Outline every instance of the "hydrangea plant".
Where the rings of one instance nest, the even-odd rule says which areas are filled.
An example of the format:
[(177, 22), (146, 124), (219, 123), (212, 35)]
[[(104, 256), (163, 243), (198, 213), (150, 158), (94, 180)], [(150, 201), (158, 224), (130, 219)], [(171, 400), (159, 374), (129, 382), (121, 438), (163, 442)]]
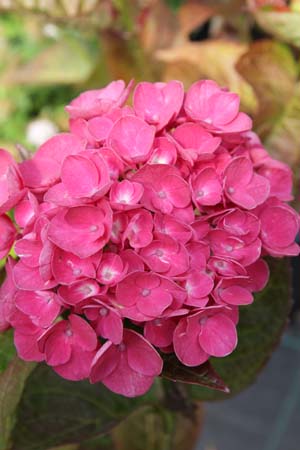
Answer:
[[(88, 379), (90, 383), (103, 383), (109, 390), (128, 398), (145, 394), (158, 376), (229, 390), (215, 374), (210, 377), (207, 364), (211, 357), (224, 358), (233, 353), (238, 345), (237, 327), (240, 309), (253, 303), (253, 293), (265, 290), (270, 274), (265, 256), (278, 258), (300, 254), (295, 238), (299, 228), (299, 214), (286, 203), (292, 199), (292, 173), (287, 165), (272, 158), (263, 147), (258, 137), (252, 130), (251, 118), (239, 110), (239, 96), (209, 80), (198, 81), (185, 93), (181, 82), (156, 83), (138, 82), (129, 103), (132, 87), (118, 79), (102, 89), (84, 92), (66, 107), (70, 120), (70, 132), (58, 134), (44, 143), (31, 158), (17, 164), (5, 150), (0, 151), (0, 258), (7, 256), (13, 244), (17, 258), (7, 257), (5, 280), (0, 289), (0, 331), (14, 329), (14, 342), (19, 358), (26, 361), (45, 362), (61, 377), (74, 381)], [(200, 373), (203, 367), (203, 378), (189, 375)]]

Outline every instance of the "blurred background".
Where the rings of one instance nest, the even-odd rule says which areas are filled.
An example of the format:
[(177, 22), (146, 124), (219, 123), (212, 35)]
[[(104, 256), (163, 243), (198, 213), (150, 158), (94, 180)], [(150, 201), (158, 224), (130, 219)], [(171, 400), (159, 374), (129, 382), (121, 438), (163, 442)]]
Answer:
[[(0, 0), (0, 145), (19, 158), (18, 144), (32, 151), (58, 131), (68, 130), (68, 119), (63, 107), (82, 90), (102, 87), (112, 79), (160, 81), (181, 79), (187, 89), (194, 81), (203, 78), (210, 78), (238, 93), (241, 98), (241, 109), (252, 116), (255, 129), (272, 155), (291, 165), (295, 175), (295, 206), (299, 209), (300, 153), (300, 0), (206, 0)], [(299, 259), (294, 258), (293, 309), (290, 325), (277, 352), (255, 385), (232, 400), (206, 406), (205, 420), (197, 450), (300, 450), (300, 382)]]

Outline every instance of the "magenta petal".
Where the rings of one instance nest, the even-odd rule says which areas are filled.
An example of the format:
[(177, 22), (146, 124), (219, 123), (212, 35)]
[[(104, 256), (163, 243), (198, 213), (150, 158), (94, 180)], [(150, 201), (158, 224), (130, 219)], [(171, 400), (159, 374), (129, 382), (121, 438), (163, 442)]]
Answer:
[(134, 397), (142, 395), (146, 393), (150, 388), (154, 381), (154, 377), (144, 375), (133, 370), (132, 370), (128, 364), (126, 356), (126, 352), (121, 352), (120, 357), (117, 368), (108, 376), (102, 380), (103, 384), (115, 393), (123, 395), (127, 397)]
[(22, 261), (26, 266), (34, 268), (39, 266), (39, 261), (40, 255), (42, 248), (42, 243), (37, 240), (29, 239), (25, 238), (18, 240), (15, 245), (15, 250), (17, 254), (22, 260)]
[(140, 297), (137, 303), (137, 307), (140, 312), (147, 316), (153, 317), (157, 317), (161, 315), (166, 308), (171, 305), (173, 299), (170, 293), (160, 289), (156, 289), (153, 293), (148, 296), (150, 297)]
[(10, 250), (13, 244), (17, 234), (17, 232), (14, 225), (9, 217), (5, 215), (0, 215), (0, 259), (6, 257)]
[(20, 260), (16, 265), (14, 269), (14, 279), (16, 286), (20, 289), (32, 291), (37, 290), (51, 289), (53, 287), (57, 284), (55, 281), (50, 280), (46, 281), (42, 279), (38, 268), (29, 268)]
[(220, 91), (218, 94), (214, 94), (210, 99), (214, 112), (215, 117), (214, 124), (218, 127), (222, 127), (225, 125), (231, 123), (235, 119), (239, 112), (239, 108), (240, 102), (238, 95), (233, 93), (225, 92)]
[(253, 172), (253, 166), (250, 160), (245, 157), (235, 157), (227, 167), (225, 171), (225, 191), (228, 198), (234, 203), (246, 209), (253, 209), (264, 202), (268, 197), (270, 190), (270, 184), (267, 178), (260, 176)]
[(246, 114), (242, 112), (239, 112), (235, 119), (229, 123), (222, 126), (222, 132), (227, 133), (238, 133), (250, 130), (252, 127), (252, 121), (250, 117)]
[(64, 251), (56, 247), (54, 250), (52, 258), (52, 269), (53, 275), (57, 282), (61, 284), (70, 284), (83, 278), (95, 278), (95, 267), (92, 260), (90, 258), (82, 259), (77, 256), (70, 253)]
[(133, 98), (134, 109), (137, 115), (142, 118), (150, 124), (156, 125), (158, 130), (159, 130), (166, 126), (171, 119), (175, 118), (181, 108), (183, 100), (184, 92), (182, 83), (175, 81), (171, 81), (167, 83), (157, 83), (141, 82), (136, 87)]
[(72, 197), (90, 197), (97, 191), (97, 187), (99, 182), (99, 175), (97, 170), (95, 166), (92, 161), (87, 158), (83, 156), (77, 155), (72, 156), (68, 156), (64, 161), (62, 166), (61, 177), (63, 183)]
[(149, 376), (158, 376), (162, 370), (163, 362), (161, 358), (157, 352), (147, 340), (141, 335), (137, 333), (132, 330), (124, 330), (124, 342), (126, 346), (128, 365), (135, 371), (141, 374)]
[(100, 289), (99, 284), (95, 280), (91, 280), (87, 279), (88, 280), (83, 280), (70, 284), (66, 286), (60, 286), (58, 290), (58, 294), (65, 304), (69, 305), (75, 305), (86, 299), (94, 296), (98, 294)]
[(207, 361), (210, 355), (204, 351), (201, 347), (198, 340), (198, 335), (195, 333), (187, 333), (186, 326), (186, 319), (182, 319), (177, 326), (174, 332), (174, 336), (173, 340), (174, 350), (178, 358), (184, 365), (192, 367), (200, 365)]
[(77, 315), (71, 314), (68, 319), (69, 319), (73, 335), (72, 336), (72, 347), (80, 347), (84, 350), (91, 351), (96, 349), (97, 343), (97, 337), (93, 329), (84, 319)]
[(98, 351), (95, 356), (92, 362), (92, 366), (90, 375), (90, 379), (91, 383), (96, 383), (110, 376), (112, 372), (116, 369), (120, 358), (120, 351), (119, 353), (118, 348), (109, 341), (108, 340)]
[(57, 365), (53, 367), (54, 371), (67, 380), (76, 381), (82, 380), (88, 378), (90, 374), (92, 361), (95, 355), (95, 351), (86, 351), (80, 348), (73, 347), (70, 359), (65, 364)]
[(10, 327), (10, 317), (12, 313), (15, 309), (14, 300), (14, 296), (16, 291), (16, 287), (13, 278), (13, 267), (17, 263), (9, 256), (5, 267), (6, 271), (6, 277), (1, 286), (0, 287), (0, 332), (4, 331)]
[(60, 313), (61, 306), (57, 298), (56, 294), (50, 291), (36, 291), (32, 292), (28, 291), (18, 291), (15, 297), (15, 301), (17, 308), (25, 314), (29, 316), (34, 324), (40, 327), (44, 328), (50, 326)]
[(98, 117), (100, 116), (92, 118), (88, 122), (88, 129), (91, 134), (95, 139), (97, 141), (101, 142), (105, 141), (113, 125), (113, 121), (110, 119), (106, 117)]
[(299, 220), (295, 213), (289, 209), (279, 206), (271, 206), (262, 210), (260, 215), (261, 225), (261, 235), (264, 243), (270, 247), (287, 247), (293, 243), (299, 227)]
[(150, 154), (155, 136), (155, 129), (139, 118), (134, 116), (126, 116), (119, 119), (114, 125), (108, 137), (108, 145), (123, 159), (127, 162), (145, 162)]
[(123, 335), (123, 322), (120, 316), (113, 310), (109, 309), (107, 315), (103, 317), (97, 327), (97, 332), (103, 337), (110, 340), (113, 343), (117, 345), (122, 341)]
[(250, 278), (246, 286), (249, 286), (249, 290), (256, 292), (260, 291), (265, 288), (266, 285), (269, 279), (270, 271), (268, 265), (264, 260), (260, 259), (259, 260), (252, 264), (247, 267), (247, 273)]
[(176, 320), (172, 319), (157, 319), (146, 323), (144, 327), (144, 334), (147, 340), (152, 344), (158, 347), (162, 348), (167, 347), (172, 344), (174, 331), (177, 324)]
[(30, 335), (21, 333), (21, 330), (15, 329), (14, 336), (14, 343), (17, 350), (18, 356), (22, 359), (26, 361), (34, 361), (39, 362), (44, 360), (44, 354), (39, 350), (37, 341), (40, 333)]
[(232, 305), (247, 305), (252, 303), (253, 301), (253, 297), (250, 291), (240, 286), (233, 286), (235, 285), (228, 287), (220, 290), (219, 294), (221, 299), (226, 303)]
[(205, 351), (212, 356), (221, 357), (229, 355), (235, 348), (237, 344), (237, 335), (236, 328), (234, 324), (230, 318), (224, 314), (219, 313), (207, 318), (202, 326), (201, 334), (199, 336), (199, 342), (204, 351)]
[(49, 239), (56, 245), (65, 251), (73, 253), (81, 258), (86, 258), (96, 253), (103, 248), (109, 238), (109, 232), (111, 227), (112, 215), (109, 205), (105, 201), (99, 206), (85, 206), (70, 208), (59, 212), (51, 221), (48, 232)]
[(54, 366), (63, 364), (70, 360), (72, 350), (71, 345), (69, 338), (64, 331), (55, 330), (46, 338), (44, 350), (46, 363), (53, 366)]
[(218, 204), (221, 200), (222, 196), (222, 187), (218, 178), (217, 174), (214, 169), (208, 168), (204, 169), (200, 172), (192, 183), (193, 191), (193, 198), (196, 204), (201, 205), (214, 205)]

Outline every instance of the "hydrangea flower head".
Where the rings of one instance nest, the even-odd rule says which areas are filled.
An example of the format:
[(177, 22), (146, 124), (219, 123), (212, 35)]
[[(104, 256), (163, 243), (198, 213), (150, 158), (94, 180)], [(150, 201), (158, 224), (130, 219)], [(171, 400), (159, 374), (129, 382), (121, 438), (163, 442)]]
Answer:
[[(238, 309), (253, 303), (253, 293), (262, 290), (268, 282), (269, 272), (264, 256), (299, 255), (299, 247), (294, 241), (299, 229), (299, 215), (286, 202), (292, 199), (292, 176), (288, 166), (271, 158), (251, 129), (251, 119), (239, 110), (239, 97), (208, 79), (194, 83), (186, 93), (178, 80), (165, 83), (140, 82), (133, 92), (132, 105), (126, 103), (133, 85), (118, 80), (99, 90), (87, 91), (71, 102), (66, 109), (70, 117), (70, 132), (56, 135), (43, 144), (29, 160), (17, 164), (7, 152), (0, 149), (0, 258), (7, 256), (13, 244), (18, 259), (7, 259), (5, 281), (0, 289), (0, 331), (14, 327), (14, 340), (19, 356), (28, 361), (45, 361), (61, 376), (70, 380), (90, 379), (92, 383), (101, 382), (114, 392), (130, 397), (144, 394), (163, 371), (163, 353), (174, 353), (179, 362), (189, 367), (201, 365), (212, 357), (227, 357), (237, 346)], [(6, 214), (14, 207), (14, 221)]]

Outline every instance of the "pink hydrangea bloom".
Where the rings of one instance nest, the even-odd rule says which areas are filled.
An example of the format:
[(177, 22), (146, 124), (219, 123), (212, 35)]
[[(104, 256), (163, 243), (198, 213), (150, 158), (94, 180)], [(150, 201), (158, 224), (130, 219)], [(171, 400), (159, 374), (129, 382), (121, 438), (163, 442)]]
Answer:
[[(59, 134), (45, 142), (29, 160), (17, 164), (7, 152), (0, 149), (0, 258), (7, 255), (13, 245), (19, 261), (7, 258), (5, 280), (0, 289), (0, 332), (13, 327), (15, 345), (20, 358), (30, 361), (44, 361), (63, 377), (70, 380), (90, 379), (92, 383), (101, 382), (114, 392), (130, 397), (144, 394), (163, 370), (163, 359), (157, 351), (174, 354), (182, 364), (192, 367), (202, 364), (211, 357), (224, 357), (233, 352), (237, 344), (237, 326), (240, 308), (254, 302), (253, 294), (265, 288), (269, 277), (269, 270), (263, 256), (277, 257), (300, 254), (295, 238), (299, 230), (299, 214), (285, 202), (292, 199), (292, 173), (288, 166), (271, 158), (251, 128), (251, 119), (239, 110), (239, 97), (209, 80), (195, 82), (185, 95), (181, 82), (156, 83), (142, 82), (135, 87), (132, 106), (125, 105), (132, 85), (118, 80), (99, 90), (87, 91), (71, 102), (66, 108), (70, 116), (70, 132)], [(5, 215), (13, 207), (14, 215)]]

